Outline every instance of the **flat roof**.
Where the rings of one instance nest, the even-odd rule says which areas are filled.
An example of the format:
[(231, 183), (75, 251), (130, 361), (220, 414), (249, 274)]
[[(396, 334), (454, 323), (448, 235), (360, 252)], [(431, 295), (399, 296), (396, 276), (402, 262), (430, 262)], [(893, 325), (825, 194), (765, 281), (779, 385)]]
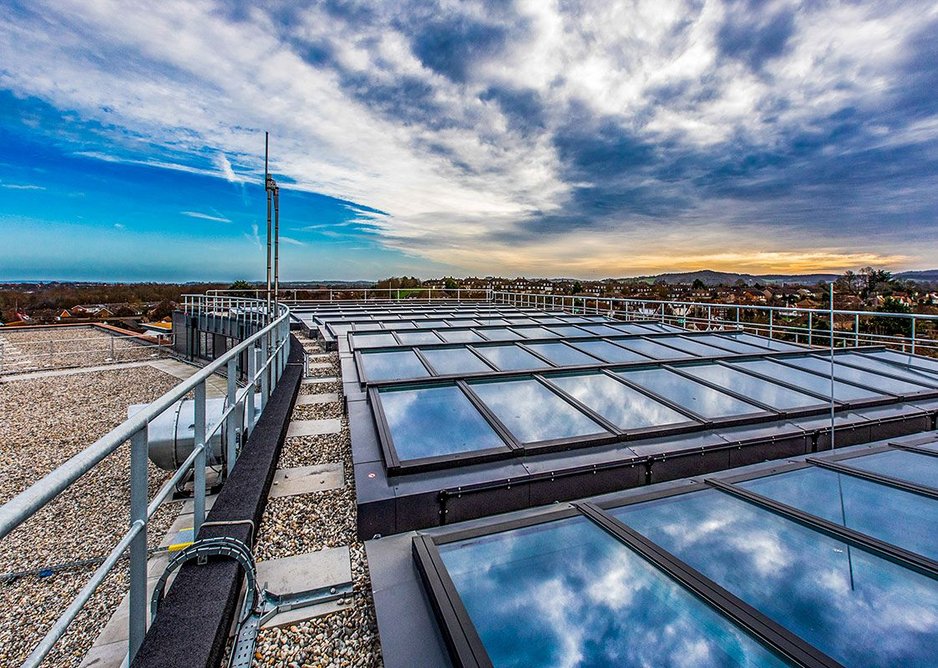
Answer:
[(938, 611), (938, 434), (931, 432), (680, 480), (368, 541), (366, 545), (385, 666), (392, 668), (417, 665), (489, 666), (494, 665), (668, 665), (689, 661), (696, 665), (925, 665), (933, 662)]

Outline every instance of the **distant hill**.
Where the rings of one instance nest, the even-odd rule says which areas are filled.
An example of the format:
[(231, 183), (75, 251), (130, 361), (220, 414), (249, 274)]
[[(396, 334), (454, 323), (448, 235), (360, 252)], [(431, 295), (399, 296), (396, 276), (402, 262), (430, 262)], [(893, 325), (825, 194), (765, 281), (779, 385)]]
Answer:
[[(788, 284), (814, 285), (820, 282), (829, 282), (837, 279), (839, 274), (811, 274), (789, 275), (779, 274), (757, 275), (706, 270), (691, 272), (667, 273), (651, 276), (641, 276), (636, 279), (651, 282), (663, 281), (668, 284), (690, 284), (697, 280), (701, 281), (709, 287), (720, 285), (732, 285), (740, 280), (749, 285), (758, 283), (767, 285)], [(895, 274), (896, 279), (924, 282), (938, 282), (938, 269), (932, 270), (902, 272)]]

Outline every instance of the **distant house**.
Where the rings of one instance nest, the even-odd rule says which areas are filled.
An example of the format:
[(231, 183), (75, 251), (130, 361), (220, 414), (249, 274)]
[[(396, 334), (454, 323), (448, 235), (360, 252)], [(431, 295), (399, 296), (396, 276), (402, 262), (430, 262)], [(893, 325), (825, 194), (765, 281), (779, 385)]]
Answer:
[(58, 321), (59, 320), (65, 319), (73, 317), (72, 313), (67, 309), (63, 309), (57, 317)]
[(84, 305), (77, 305), (70, 309), (72, 317), (110, 318), (114, 316), (114, 311), (105, 304), (88, 304)]

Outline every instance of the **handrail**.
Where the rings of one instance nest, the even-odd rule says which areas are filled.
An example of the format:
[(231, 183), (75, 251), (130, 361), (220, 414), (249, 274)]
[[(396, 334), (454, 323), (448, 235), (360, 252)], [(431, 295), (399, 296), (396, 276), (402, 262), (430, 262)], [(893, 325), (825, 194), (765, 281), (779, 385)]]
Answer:
[[(254, 425), (255, 384), (261, 384), (261, 412), (283, 372), (289, 353), (290, 309), (278, 304), (278, 316), (271, 322), (264, 301), (243, 298), (233, 299), (202, 295), (186, 295), (185, 309), (188, 315), (221, 317), (225, 313), (263, 327), (135, 414), (0, 507), (0, 540), (26, 521), (83, 475), (129, 440), (131, 444), (131, 498), (130, 527), (121, 540), (26, 660), (24, 666), (38, 666), (126, 549), (130, 549), (130, 576), (129, 659), (133, 657), (142, 642), (146, 627), (146, 526), (150, 517), (177, 483), (185, 477), (190, 467), (194, 468), (194, 531), (197, 535), (205, 514), (205, 487), (206, 445), (224, 423), (227, 428), (223, 433), (228, 471), (233, 465), (241, 430), (250, 433)], [(147, 448), (146, 431), (149, 423), (190, 393), (195, 395), (195, 440), (192, 453), (157, 494), (152, 503), (147, 504)], [(227, 407), (216, 427), (206, 435), (206, 385), (208, 378), (225, 367), (228, 375)], [(239, 390), (237, 383), (241, 355), (248, 352), (248, 369), (246, 386)]]
[[(557, 308), (579, 312), (607, 313), (612, 312), (627, 319), (631, 316), (653, 317), (662, 321), (671, 321), (681, 324), (706, 324), (708, 329), (717, 326), (732, 326), (751, 329), (774, 338), (777, 332), (795, 335), (806, 334), (810, 343), (817, 336), (830, 337), (830, 323), (824, 324), (822, 328), (813, 326), (832, 314), (830, 309), (752, 304), (739, 304), (582, 295), (565, 295), (504, 291), (493, 291), (492, 300), (497, 302)], [(938, 351), (938, 338), (923, 337), (918, 326), (923, 323), (938, 327), (938, 315), (834, 309), (834, 321), (852, 320), (852, 329), (835, 331), (835, 338), (844, 341), (852, 341), (854, 346), (872, 342), (908, 347), (913, 355), (918, 347)], [(895, 318), (906, 322), (910, 330), (909, 336), (860, 331), (862, 320), (876, 318), (880, 321)], [(767, 315), (767, 322), (761, 322), (743, 319), (746, 312), (760, 312)], [(784, 322), (786, 318), (808, 317), (807, 327)], [(735, 312), (735, 319), (718, 317), (721, 310), (728, 315)], [(702, 312), (706, 317), (694, 315)]]

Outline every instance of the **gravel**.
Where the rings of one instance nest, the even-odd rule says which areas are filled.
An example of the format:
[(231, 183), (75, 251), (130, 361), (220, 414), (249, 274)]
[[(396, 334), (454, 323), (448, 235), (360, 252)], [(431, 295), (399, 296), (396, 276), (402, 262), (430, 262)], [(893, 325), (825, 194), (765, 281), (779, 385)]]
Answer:
[[(128, 369), (78, 373), (66, 376), (21, 380), (0, 384), (0, 502), (5, 502), (125, 420), (128, 404), (150, 402), (178, 383), (177, 379), (147, 366)], [(0, 542), (0, 571), (10, 572), (29, 570), (107, 554), (125, 531), (129, 520), (129, 448), (125, 446), (106, 458), (39, 513)], [(58, 572), (46, 578), (25, 577), (0, 585), (0, 665), (19, 665), (95, 570), (93, 566)], [(126, 562), (110, 575), (47, 658), (47, 665), (77, 666), (127, 591)], [(148, 544), (154, 548), (173, 522), (175, 510), (168, 508), (158, 511), (149, 527)], [(150, 465), (149, 486), (151, 497), (170, 474)]]
[(166, 356), (164, 350), (137, 339), (123, 336), (92, 326), (52, 327), (39, 329), (5, 330), (0, 334), (0, 347), (3, 351), (0, 361), (0, 373), (12, 373), (50, 369), (78, 367), (132, 361), (142, 361)]
[[(258, 560), (280, 558), (332, 547), (349, 545), (355, 594), (348, 608), (287, 627), (263, 630), (258, 637), (254, 667), (297, 667), (301, 666), (370, 668), (382, 666), (381, 654), (364, 545), (356, 540), (356, 507), (350, 442), (347, 421), (342, 415), (341, 401), (333, 404), (297, 406), (292, 419), (321, 419), (327, 417), (342, 417), (341, 433), (290, 438), (286, 440), (279, 462), (281, 468), (315, 465), (341, 461), (345, 466), (346, 486), (341, 489), (270, 500), (260, 527), (255, 553)], [(330, 392), (341, 393), (341, 382), (301, 385), (301, 392), (313, 393)], [(340, 375), (337, 353), (329, 356), (334, 368), (315, 374), (320, 376)], [(315, 345), (303, 341), (307, 351)]]

